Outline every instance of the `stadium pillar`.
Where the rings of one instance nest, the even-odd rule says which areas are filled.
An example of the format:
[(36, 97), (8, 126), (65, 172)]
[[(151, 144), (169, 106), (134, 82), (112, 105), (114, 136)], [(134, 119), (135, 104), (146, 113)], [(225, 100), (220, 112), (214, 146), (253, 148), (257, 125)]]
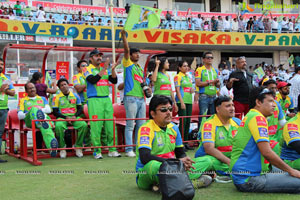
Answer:
[(221, 13), (228, 13), (232, 12), (232, 0), (222, 0), (221, 2), (222, 4), (221, 9)]
[(273, 54), (273, 62), (274, 66), (279, 66), (281, 64), (280, 61), (280, 52), (278, 51), (274, 51)]
[(212, 50), (214, 51), (211, 52), (213, 53), (213, 57), (214, 57), (212, 65), (217, 69), (219, 64), (220, 64), (221, 60), (221, 51)]
[(210, 12), (210, 0), (205, 0), (205, 12)]
[(289, 52), (285, 51), (280, 51), (279, 54), (280, 64), (283, 64), (283, 68), (285, 69), (289, 69), (289, 64), (288, 60), (289, 56)]

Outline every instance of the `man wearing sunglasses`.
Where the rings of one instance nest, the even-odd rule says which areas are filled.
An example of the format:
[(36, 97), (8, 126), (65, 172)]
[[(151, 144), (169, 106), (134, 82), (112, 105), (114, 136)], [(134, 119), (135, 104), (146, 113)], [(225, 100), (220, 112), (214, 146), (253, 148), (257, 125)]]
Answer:
[(230, 159), (232, 148), (232, 142), (235, 135), (240, 124), (240, 119), (234, 117), (235, 115), (235, 110), (234, 105), (231, 98), (227, 96), (220, 96), (215, 100), (214, 105), (217, 113), (213, 115), (205, 121), (203, 125), (200, 127), (201, 141), (198, 149), (193, 160), (200, 162), (202, 159), (201, 167), (201, 171), (215, 171), (225, 179), (231, 179), (227, 173), (229, 169)]
[[(181, 136), (179, 129), (175, 124), (171, 123), (172, 119), (172, 100), (168, 97), (161, 95), (154, 95), (149, 104), (149, 114), (150, 120), (143, 124), (138, 131), (136, 154), (137, 159), (136, 166), (136, 171), (138, 172), (137, 179), (137, 184), (140, 189), (149, 189), (160, 182), (157, 175), (161, 165), (164, 160), (172, 158), (179, 158), (183, 163), (186, 170), (194, 169), (196, 171), (202, 171), (191, 166), (196, 163), (185, 154)], [(211, 184), (212, 180), (211, 176), (198, 174), (198, 176), (193, 174), (193, 183), (196, 188), (205, 187)]]
[(237, 189), (242, 192), (286, 193), (300, 193), (300, 171), (294, 169), (281, 160), (271, 148), (269, 143), (268, 124), (266, 117), (270, 116), (274, 113), (275, 105), (274, 99), (275, 95), (274, 92), (266, 88), (261, 87), (252, 89), (250, 94), (249, 105), (251, 109), (244, 118), (239, 128), (235, 137), (234, 136), (230, 165), (230, 169), (233, 181)]
[[(199, 91), (199, 115), (210, 114), (214, 114), (215, 112), (214, 103), (215, 97), (216, 99), (217, 90), (220, 86), (220, 82), (218, 78), (218, 71), (212, 66), (213, 58), (213, 54), (210, 52), (206, 52), (204, 53), (203, 54), (203, 61), (204, 65), (201, 67), (197, 68), (195, 75), (196, 86), (198, 87), (196, 91)], [(201, 123), (202, 117), (199, 117), (199, 126)]]

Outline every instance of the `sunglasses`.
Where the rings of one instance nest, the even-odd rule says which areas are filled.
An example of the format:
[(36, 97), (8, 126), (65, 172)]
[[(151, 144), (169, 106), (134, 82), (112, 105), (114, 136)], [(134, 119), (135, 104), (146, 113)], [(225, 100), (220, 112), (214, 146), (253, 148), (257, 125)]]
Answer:
[(83, 67), (87, 67), (89, 65), (85, 64), (83, 64), (79, 66)]
[(213, 59), (215, 57), (204, 57), (207, 59)]
[(168, 107), (160, 107), (162, 108), (158, 109), (159, 111), (164, 113), (168, 111), (168, 109), (171, 113), (173, 109), (173, 108), (171, 105), (170, 107), (166, 108)]

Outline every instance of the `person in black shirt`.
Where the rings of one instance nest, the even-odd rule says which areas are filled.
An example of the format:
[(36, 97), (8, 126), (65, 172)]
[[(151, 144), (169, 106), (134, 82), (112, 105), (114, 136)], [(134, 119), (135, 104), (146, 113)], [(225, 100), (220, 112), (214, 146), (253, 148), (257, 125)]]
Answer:
[(227, 84), (228, 91), (229, 90), (233, 87), (234, 101), (235, 109), (236, 113), (241, 113), (240, 117), (241, 119), (243, 114), (245, 115), (248, 113), (249, 109), (249, 104), (248, 99), (249, 101), (249, 95), (250, 91), (253, 87), (253, 75), (247, 71), (247, 67), (246, 58), (244, 57), (239, 57), (236, 61), (236, 70), (231, 73), (229, 77), (229, 81)]

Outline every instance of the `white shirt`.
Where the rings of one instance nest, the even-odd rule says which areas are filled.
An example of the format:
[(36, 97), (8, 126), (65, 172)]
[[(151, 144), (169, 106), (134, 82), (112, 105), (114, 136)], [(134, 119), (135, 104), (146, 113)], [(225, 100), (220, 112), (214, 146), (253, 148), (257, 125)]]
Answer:
[(224, 30), (230, 30), (231, 26), (230, 28), (230, 22), (226, 20), (223, 21)]
[(200, 30), (201, 30), (202, 24), (202, 19), (200, 18), (195, 18), (194, 21), (195, 25), (195, 29)]
[[(117, 73), (117, 77), (118, 81), (115, 88), (117, 89), (120, 84), (124, 82), (123, 78), (124, 79), (123, 71), (122, 73)], [(119, 90), (120, 92), (120, 101), (122, 101), (124, 97), (124, 88), (123, 90)]]
[(238, 22), (236, 21), (237, 22), (233, 21), (232, 22), (232, 31), (238, 31)]
[(284, 28), (288, 29), (288, 23), (290, 22), (286, 21), (282, 21), (281, 24), (282, 28)]
[(288, 26), (289, 24), (289, 31), (293, 31), (294, 27), (294, 26), (293, 22), (289, 22)]
[(43, 21), (44, 23), (45, 19), (45, 12), (41, 10), (39, 10), (36, 15), (38, 20), (39, 21)]
[(297, 109), (298, 105), (298, 96), (300, 93), (300, 75), (298, 74), (297, 74), (289, 81), (291, 85), (290, 90), (290, 97), (292, 97), (294, 101), (294, 104)]
[(274, 20), (272, 20), (271, 28), (274, 29), (278, 29), (278, 22)]
[(233, 100), (233, 91), (232, 87), (229, 91), (226, 86), (223, 86), (220, 91), (220, 96), (227, 96), (232, 98)]

